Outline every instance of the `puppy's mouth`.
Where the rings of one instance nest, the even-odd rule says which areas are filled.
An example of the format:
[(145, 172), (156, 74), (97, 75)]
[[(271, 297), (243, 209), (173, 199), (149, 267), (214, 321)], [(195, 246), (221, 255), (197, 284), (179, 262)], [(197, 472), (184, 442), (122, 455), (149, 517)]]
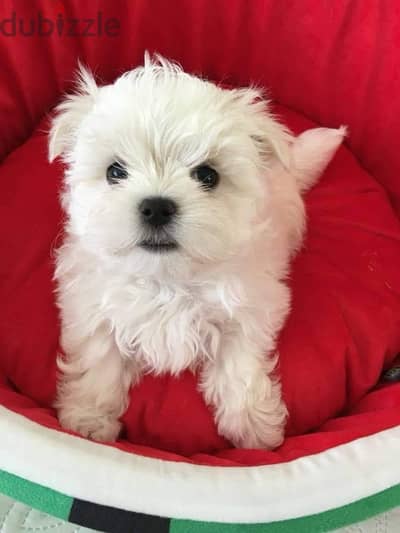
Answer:
[(157, 253), (164, 253), (172, 251), (178, 249), (178, 244), (175, 240), (169, 239), (171, 240), (162, 240), (146, 239), (139, 243), (140, 247), (150, 252)]

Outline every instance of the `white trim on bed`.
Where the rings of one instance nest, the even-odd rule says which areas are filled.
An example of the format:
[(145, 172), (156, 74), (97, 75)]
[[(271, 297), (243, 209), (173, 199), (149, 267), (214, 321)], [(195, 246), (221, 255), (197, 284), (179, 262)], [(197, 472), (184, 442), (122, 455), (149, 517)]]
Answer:
[(149, 514), (197, 520), (243, 523), (270, 522), (305, 516), (336, 508), (364, 498), (400, 483), (400, 426), (337, 447), (321, 453), (297, 459), (287, 463), (257, 467), (210, 467), (152, 459), (125, 452), (43, 427), (18, 414), (0, 406), (0, 469), (73, 497), (101, 504)]

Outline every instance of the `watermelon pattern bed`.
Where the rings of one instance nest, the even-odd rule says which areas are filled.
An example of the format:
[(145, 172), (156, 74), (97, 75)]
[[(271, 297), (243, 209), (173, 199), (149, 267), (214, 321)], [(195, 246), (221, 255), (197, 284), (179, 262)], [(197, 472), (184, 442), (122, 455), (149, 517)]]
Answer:
[[(382, 2), (304, 0), (300, 2), (265, 0), (168, 1), (46, 0), (4, 0), (0, 8), (0, 177), (2, 185), (0, 215), (0, 492), (31, 506), (77, 524), (108, 532), (173, 533), (248, 533), (328, 531), (361, 520), (400, 505), (400, 379), (396, 357), (400, 351), (400, 105), (400, 5), (394, 0)], [(47, 163), (47, 135), (51, 111), (71, 85), (78, 58), (92, 69), (100, 81), (108, 82), (142, 62), (144, 50), (156, 51), (181, 63), (185, 70), (231, 86), (254, 84), (268, 89), (275, 102), (274, 110), (295, 134), (316, 125), (331, 127), (348, 124), (349, 135), (315, 188), (307, 194), (308, 234), (303, 248), (293, 263), (289, 282), (293, 293), (293, 309), (279, 340), (280, 368), (284, 395), (290, 415), (285, 442), (275, 451), (237, 449), (218, 435), (212, 417), (196, 387), (196, 376), (188, 372), (178, 377), (148, 375), (131, 393), (132, 401), (123, 418), (125, 430), (117, 444), (99, 444), (61, 430), (53, 407), (60, 320), (54, 303), (53, 250), (61, 238), (62, 218), (59, 196), (63, 166)], [(90, 20), (94, 21), (88, 36), (85, 28)], [(64, 30), (74, 21), (74, 32)]]

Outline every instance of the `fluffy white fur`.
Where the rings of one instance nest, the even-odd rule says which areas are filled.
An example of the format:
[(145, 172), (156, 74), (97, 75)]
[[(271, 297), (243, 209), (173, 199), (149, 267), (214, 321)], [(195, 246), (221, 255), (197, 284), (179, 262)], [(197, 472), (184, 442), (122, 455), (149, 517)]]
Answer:
[[(121, 431), (118, 419), (127, 407), (129, 389), (145, 372), (178, 374), (186, 368), (198, 369), (200, 389), (214, 413), (219, 432), (239, 447), (274, 448), (282, 442), (287, 411), (281, 397), (280, 383), (274, 374), (276, 338), (290, 309), (290, 293), (284, 281), (292, 254), (299, 248), (305, 228), (305, 214), (301, 193), (315, 182), (342, 140), (345, 130), (315, 129), (295, 138), (270, 115), (267, 104), (256, 89), (226, 90), (183, 72), (179, 67), (160, 58), (121, 76), (111, 85), (98, 87), (90, 73), (81, 68), (79, 90), (60, 105), (50, 133), (50, 161), (61, 154), (67, 164), (62, 202), (66, 213), (65, 241), (57, 255), (58, 302), (62, 320), (62, 345), (65, 355), (59, 360), (60, 374), (57, 405), (61, 425), (96, 440), (113, 441)], [(179, 206), (179, 215), (172, 232), (180, 247), (167, 253), (150, 252), (139, 246), (146, 232), (138, 215), (138, 205), (144, 198), (155, 195), (171, 197)], [(206, 162), (219, 172), (220, 184), (208, 192), (190, 175), (193, 169)], [(111, 186), (105, 178), (107, 167), (116, 160), (125, 162), (129, 178)]]

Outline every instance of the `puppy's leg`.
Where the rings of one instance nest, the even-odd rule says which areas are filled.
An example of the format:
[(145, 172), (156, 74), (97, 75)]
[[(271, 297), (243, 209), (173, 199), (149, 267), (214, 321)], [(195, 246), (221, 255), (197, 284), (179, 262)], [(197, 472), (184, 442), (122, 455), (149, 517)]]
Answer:
[(202, 372), (201, 386), (206, 402), (215, 408), (215, 415), (219, 433), (232, 442), (236, 447), (249, 448), (261, 448), (272, 449), (283, 443), (284, 428), (287, 411), (281, 396), (281, 388), (279, 382), (271, 375), (275, 366), (276, 359), (269, 357), (265, 349), (265, 343), (258, 343), (250, 340), (243, 330), (242, 326), (237, 323), (222, 337), (220, 352), (215, 360), (206, 362)]
[(56, 404), (60, 423), (63, 428), (75, 431), (86, 437), (101, 441), (115, 441), (121, 429), (119, 418), (127, 408), (128, 402), (128, 393), (132, 381), (138, 381), (139, 375), (132, 361), (122, 357), (110, 334), (98, 329), (95, 333), (74, 347), (74, 353), (69, 352), (65, 359), (58, 361), (61, 374), (58, 386), (58, 394)]

